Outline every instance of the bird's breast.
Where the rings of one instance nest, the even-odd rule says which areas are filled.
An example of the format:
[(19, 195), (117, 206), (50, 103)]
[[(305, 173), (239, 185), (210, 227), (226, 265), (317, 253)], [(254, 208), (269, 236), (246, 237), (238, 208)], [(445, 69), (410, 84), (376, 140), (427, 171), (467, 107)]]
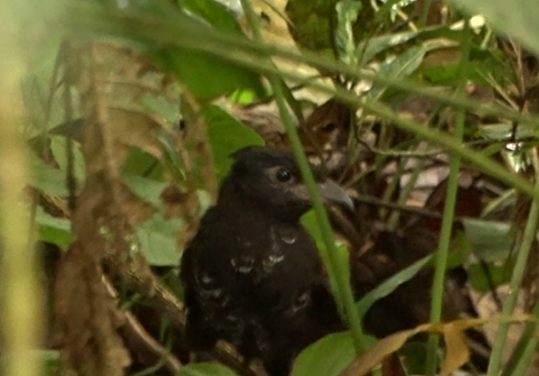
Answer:
[(229, 277), (236, 284), (239, 294), (245, 296), (256, 296), (258, 302), (264, 302), (273, 306), (282, 308), (296, 306), (296, 302), (312, 283), (317, 283), (323, 276), (321, 262), (315, 245), (309, 234), (302, 227), (280, 224), (262, 228), (259, 228), (257, 236), (247, 236), (252, 234), (237, 234), (235, 243), (227, 261), (229, 272)]

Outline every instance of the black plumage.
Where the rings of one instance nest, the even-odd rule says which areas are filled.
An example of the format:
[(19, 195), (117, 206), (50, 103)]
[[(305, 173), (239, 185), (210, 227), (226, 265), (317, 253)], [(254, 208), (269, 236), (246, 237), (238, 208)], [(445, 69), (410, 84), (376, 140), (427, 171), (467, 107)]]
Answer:
[[(328, 280), (314, 241), (300, 222), (300, 218), (311, 206), (311, 200), (294, 158), (291, 152), (261, 147), (247, 147), (233, 154), (234, 164), (221, 186), (217, 203), (204, 215), (198, 232), (184, 252), (181, 267), (181, 277), (185, 287), (185, 303), (188, 310), (186, 332), (187, 341), (192, 350), (207, 350), (219, 339), (224, 339), (237, 347), (241, 354), (248, 358), (260, 358), (271, 376), (288, 375), (294, 357), (306, 346), (325, 335), (344, 328), (328, 286)], [(351, 204), (350, 198), (335, 184), (313, 167), (313, 172), (323, 197), (327, 200)]]
[[(221, 186), (217, 203), (203, 217), (198, 232), (188, 245), (182, 258), (181, 276), (185, 289), (185, 303), (188, 310), (186, 332), (188, 347), (194, 351), (209, 350), (219, 338), (230, 342), (247, 358), (260, 358), (271, 376), (288, 375), (294, 358), (303, 348), (327, 334), (344, 329), (328, 285), (328, 278), (313, 240), (300, 223), (300, 218), (311, 206), (310, 198), (292, 154), (286, 151), (260, 147), (247, 147), (233, 154), (234, 164)], [(356, 252), (357, 245), (351, 238), (351, 281), (358, 299), (394, 274), (435, 250), (438, 238), (427, 231), (409, 231), (404, 234), (382, 232), (375, 238), (371, 248), (365, 252)], [(388, 296), (376, 302), (364, 318), (364, 326), (379, 338), (429, 321), (432, 280), (432, 269), (425, 269)], [(445, 284), (443, 320), (453, 320), (470, 311), (471, 304), (465, 288), (466, 278), (456, 269), (448, 272)], [(317, 168), (311, 167), (324, 199), (351, 205), (350, 199), (336, 184), (329, 180)], [(488, 353), (488, 347), (480, 334), (471, 338)], [(484, 355), (475, 356), (474, 363), (483, 369)]]

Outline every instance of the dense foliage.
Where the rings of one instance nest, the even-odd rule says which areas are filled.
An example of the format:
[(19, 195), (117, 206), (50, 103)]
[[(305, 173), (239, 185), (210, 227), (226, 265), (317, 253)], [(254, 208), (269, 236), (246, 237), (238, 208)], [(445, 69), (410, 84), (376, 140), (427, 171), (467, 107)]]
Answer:
[[(487, 375), (524, 375), (534, 357), (539, 255), (536, 234), (539, 211), (537, 140), (539, 17), (525, 0), (423, 1), (308, 0), (219, 2), (215, 0), (56, 1), (2, 5), (6, 43), (0, 48), (4, 98), (0, 99), (0, 190), (2, 285), (0, 363), (7, 375), (27, 375), (31, 365), (44, 366), (40, 373), (67, 372), (90, 375), (177, 373), (181, 375), (256, 374), (257, 364), (245, 366), (228, 346), (221, 345), (205, 357), (227, 365), (203, 362), (180, 366), (186, 359), (181, 338), (185, 320), (177, 271), (183, 248), (196, 231), (201, 216), (216, 198), (219, 183), (230, 167), (230, 153), (247, 144), (293, 148), (300, 162), (317, 161), (357, 202), (357, 222), (328, 213), (340, 240), (335, 243), (326, 212), (319, 205), (303, 219), (318, 242), (337, 301), (350, 325), (350, 332), (333, 334), (310, 346), (298, 357), (292, 375), (364, 375), (372, 369), (386, 376), (400, 374), (401, 364), (389, 355), (399, 351), (410, 374), (434, 374), (439, 362), (441, 375), (462, 368), (469, 356), (462, 335), (466, 329), (499, 323), (499, 332), (490, 330), (493, 347)], [(374, 287), (357, 302), (351, 301), (347, 249), (360, 250), (374, 238), (379, 227), (403, 234), (415, 220), (438, 236), (437, 252), (379, 276)], [(378, 341), (363, 332), (361, 319), (375, 303), (428, 267), (434, 268), (430, 323)], [(440, 325), (445, 271), (458, 266), (466, 268), (470, 290), (480, 317)], [(523, 334), (510, 344), (506, 337), (511, 321), (525, 322)], [(431, 333), (427, 346), (416, 338), (422, 332)], [(496, 308), (487, 315), (485, 295)], [(33, 270), (33, 255), (45, 267)], [(29, 356), (26, 345), (41, 350)], [(443, 334), (444, 347), (434, 333)], [(515, 308), (531, 316), (516, 315)]]

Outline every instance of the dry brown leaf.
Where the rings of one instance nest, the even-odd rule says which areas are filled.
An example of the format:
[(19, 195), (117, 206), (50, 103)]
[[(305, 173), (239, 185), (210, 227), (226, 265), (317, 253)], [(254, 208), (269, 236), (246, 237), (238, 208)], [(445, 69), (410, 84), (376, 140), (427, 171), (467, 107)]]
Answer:
[(444, 375), (448, 375), (453, 371), (459, 368), (467, 362), (470, 357), (470, 352), (466, 342), (466, 338), (462, 328), (460, 328), (453, 323), (449, 323), (444, 326), (443, 332), (446, 349), (446, 356), (440, 370), (440, 376)]
[(463, 331), (475, 327), (494, 322), (497, 323), (512, 323), (526, 321), (537, 321), (537, 318), (530, 315), (519, 315), (508, 317), (496, 317), (485, 319), (468, 319), (458, 320), (446, 323), (432, 323), (424, 324), (412, 329), (399, 332), (379, 340), (376, 344), (355, 358), (345, 370), (339, 376), (363, 376), (368, 374), (373, 368), (379, 364), (389, 355), (400, 349), (408, 339), (422, 332), (435, 333), (442, 333), (446, 342), (446, 357), (441, 366), (439, 376), (448, 376), (467, 362), (469, 358), (469, 350), (466, 343)]
[(402, 347), (407, 340), (411, 337), (422, 331), (420, 327), (414, 329), (406, 330), (384, 338), (376, 342), (376, 344), (354, 359), (350, 365), (339, 375), (341, 376), (361, 376), (366, 375), (387, 356), (395, 352)]

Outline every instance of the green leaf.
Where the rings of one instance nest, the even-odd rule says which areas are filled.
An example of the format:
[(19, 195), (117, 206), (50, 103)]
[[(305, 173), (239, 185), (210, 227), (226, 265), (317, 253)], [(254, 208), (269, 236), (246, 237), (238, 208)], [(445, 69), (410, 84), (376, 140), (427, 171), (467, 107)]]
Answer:
[(355, 304), (359, 314), (362, 318), (375, 302), (382, 298), (387, 296), (397, 289), (402, 284), (413, 278), (419, 271), (433, 260), (435, 255), (429, 255), (417, 261), (408, 267), (397, 273), (366, 294)]
[(154, 180), (127, 173), (121, 175), (121, 180), (129, 187), (132, 192), (140, 198), (152, 204), (156, 207), (160, 207), (162, 203), (161, 199), (161, 195), (163, 191), (168, 185), (168, 183), (162, 182), (158, 182)]
[[(483, 137), (487, 139), (498, 140), (507, 140), (513, 136), (513, 132), (514, 128), (513, 124), (507, 123), (499, 123), (497, 124), (483, 124), (478, 127), (478, 131), (476, 133), (476, 137)], [(537, 131), (537, 126), (533, 124), (520, 123), (516, 129), (516, 133), (514, 136), (519, 139), (524, 138), (530, 138), (535, 136)]]
[(420, 374), (424, 373), (427, 355), (427, 345), (425, 341), (413, 340), (408, 342), (399, 350), (399, 354), (403, 359), (403, 363), (404, 363), (409, 374)]
[(30, 172), (31, 170), (30, 184), (46, 193), (57, 196), (66, 196), (68, 195), (64, 173), (58, 169), (52, 167), (44, 162), (34, 154), (30, 152)]
[(381, 4), (380, 9), (376, 12), (375, 16), (375, 20), (377, 20), (381, 22), (388, 18), (392, 19), (395, 14), (395, 9), (398, 8), (406, 6), (406, 1), (398, 0), (388, 0)]
[(155, 135), (157, 139), (160, 143), (164, 152), (164, 157), (163, 159), (176, 181), (181, 182), (186, 182), (185, 165), (183, 160), (175, 144), (170, 135), (164, 132), (159, 132)]
[[(123, 167), (123, 172), (128, 174), (144, 176), (146, 178), (157, 180), (163, 180), (163, 164), (158, 161), (156, 157), (141, 149), (132, 146), (129, 150), (126, 160)], [(158, 138), (158, 140), (162, 140)]]
[(456, 35), (456, 32), (450, 30), (444, 26), (432, 26), (434, 27), (429, 27), (416, 31), (397, 33), (384, 35), (366, 40), (368, 41), (363, 41), (358, 45), (357, 50), (363, 64), (369, 62), (378, 54), (399, 45), (423, 36), (424, 38), (431, 37), (443, 36), (447, 38)]
[(208, 136), (212, 149), (215, 167), (217, 172), (217, 175), (220, 180), (226, 175), (232, 163), (230, 158), (230, 154), (242, 147), (252, 145), (263, 145), (264, 141), (255, 131), (237, 120), (219, 107), (214, 105), (209, 105), (202, 108), (202, 113), (206, 121), (208, 132)]
[[(219, 96), (232, 94), (235, 90), (247, 89), (255, 92), (260, 96), (264, 95), (265, 90), (262, 84), (260, 75), (254, 71), (238, 66), (223, 59), (219, 56), (205, 54), (197, 51), (187, 50), (169, 46), (165, 46), (157, 51), (149, 52), (154, 59), (164, 67), (174, 73), (182, 83), (186, 85), (191, 93), (195, 95), (200, 101), (209, 101)], [(214, 28), (224, 33), (244, 36), (234, 17), (226, 7), (211, 0), (179, 0), (180, 4), (189, 11), (201, 17), (209, 23), (205, 23), (178, 9), (172, 8), (168, 17), (178, 17), (177, 22), (185, 22), (184, 18), (188, 17), (190, 22), (202, 30), (206, 28)]]
[(68, 247), (71, 242), (72, 237), (71, 232), (71, 222), (67, 219), (54, 217), (47, 213), (40, 207), (38, 207), (36, 213), (36, 222), (38, 226), (38, 236), (41, 241), (47, 242), (55, 244), (64, 249)]
[[(178, 265), (182, 250), (178, 248), (177, 239), (177, 232), (183, 227), (183, 221), (179, 218), (164, 218), (162, 213), (156, 213), (148, 220), (139, 225), (136, 229), (137, 238), (140, 243), (142, 253), (144, 254), (150, 264), (156, 266), (163, 266)], [(124, 173), (121, 177), (122, 182), (126, 184), (135, 195), (157, 208), (161, 208), (163, 204), (161, 199), (161, 195), (163, 191), (170, 183), (160, 182), (134, 175)], [(211, 204), (209, 197), (205, 191), (199, 190), (197, 196), (200, 203), (201, 212), (204, 212)]]
[[(162, 68), (176, 75), (179, 81), (200, 101), (209, 101), (219, 96), (229, 94), (238, 89), (249, 89), (263, 96), (264, 90), (260, 75), (255, 72), (229, 62), (224, 55), (237, 53), (237, 51), (229, 50), (214, 53), (214, 50), (203, 52), (174, 46), (167, 41), (191, 39), (195, 36), (200, 39), (209, 32), (218, 31), (227, 34), (231, 34), (230, 30), (220, 30), (199, 17), (187, 13), (167, 0), (155, 0), (151, 1), (135, 0), (126, 3), (125, 7), (119, 7), (114, 1), (92, 2), (70, 2), (63, 25), (68, 24), (79, 34), (120, 39), (124, 44), (141, 49)], [(150, 28), (158, 30), (152, 35)], [(155, 34), (159, 34), (157, 43)]]
[(295, 40), (300, 46), (311, 50), (315, 50), (325, 54), (331, 49), (332, 43), (333, 25), (332, 23), (334, 15), (336, 0), (315, 0), (311, 1), (299, 0), (288, 0), (286, 4), (286, 13), (294, 27), (289, 29)]
[(203, 18), (216, 28), (223, 31), (227, 31), (239, 35), (244, 35), (242, 30), (231, 10), (224, 5), (214, 0), (178, 0), (179, 5), (183, 8)]
[(260, 80), (260, 76), (256, 73), (228, 62), (216, 56), (210, 56), (202, 52), (185, 50), (174, 47), (166, 47), (157, 51), (149, 52), (150, 56), (159, 64), (164, 68), (174, 73), (180, 82), (182, 82), (199, 101), (209, 101), (223, 95), (227, 95), (239, 89), (250, 89), (262, 96), (264, 93), (264, 88)]
[(199, 363), (190, 363), (182, 367), (176, 376), (237, 376), (237, 374), (229, 368), (223, 365), (215, 363), (205, 362)]
[(471, 244), (473, 250), (476, 255), (483, 260), (488, 261), (497, 261), (504, 260), (508, 257), (510, 249), (514, 239), (514, 230), (510, 224), (503, 222), (487, 221), (478, 219), (464, 218), (463, 222), (466, 235)]
[[(60, 136), (53, 136), (49, 138), (51, 142), (50, 147), (56, 161), (60, 167), (60, 170), (67, 171), (68, 158), (66, 146), (66, 137)], [(84, 158), (80, 149), (80, 144), (73, 141), (73, 171), (76, 178), (78, 182), (82, 182), (85, 177), (85, 165)]]
[[(427, 51), (426, 47), (420, 46), (408, 48), (403, 54), (397, 56), (392, 60), (381, 65), (378, 75), (383, 76), (386, 78), (395, 80), (404, 78), (412, 74), (420, 65)], [(372, 87), (368, 94), (370, 97), (379, 98), (388, 86), (375, 83)]]
[(337, 24), (335, 42), (340, 60), (349, 64), (357, 62), (357, 58), (355, 44), (355, 40), (353, 30), (353, 24), (356, 20), (362, 7), (362, 3), (360, 1), (350, 0), (343, 0), (336, 4)]
[(183, 224), (182, 220), (178, 218), (166, 219), (159, 212), (144, 222), (136, 228), (136, 234), (141, 246), (141, 250), (150, 264), (154, 266), (165, 266), (178, 265), (180, 259), (181, 253), (178, 249), (177, 244), (177, 238), (176, 234)]
[(467, 269), (468, 279), (472, 287), (480, 292), (486, 293), (492, 291), (492, 288), (509, 282), (511, 277), (514, 264), (514, 260), (508, 260), (508, 263), (500, 265), (491, 262), (482, 264), (476, 263), (469, 265)]
[(354, 358), (356, 354), (352, 338), (349, 332), (344, 332), (329, 335), (312, 344), (302, 351), (296, 359), (290, 376), (338, 376), (350, 363)]
[[(468, 79), (491, 87), (491, 83), (486, 81), (484, 77), (490, 77), (498, 82), (503, 82), (512, 74), (504, 62), (504, 57), (500, 55), (499, 51), (491, 50), (485, 50), (478, 46), (473, 45), (470, 52), (469, 71)], [(435, 84), (454, 84), (458, 77), (458, 71), (460, 63), (460, 52), (454, 48), (453, 53), (447, 54), (443, 52), (443, 44), (442, 47), (442, 52), (439, 58), (431, 59), (430, 63), (423, 66), (418, 73), (428, 81)], [(441, 47), (433, 44), (429, 47), (429, 51), (434, 50)], [(471, 31), (467, 36), (472, 39), (474, 35)]]

